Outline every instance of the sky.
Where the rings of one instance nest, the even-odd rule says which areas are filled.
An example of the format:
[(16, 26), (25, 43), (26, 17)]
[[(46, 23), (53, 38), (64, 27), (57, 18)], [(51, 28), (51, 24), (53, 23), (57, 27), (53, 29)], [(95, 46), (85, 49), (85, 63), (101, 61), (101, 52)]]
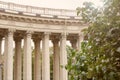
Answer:
[(1, 1), (7, 2), (11, 2), (19, 4), (28, 5), (42, 7), (52, 8), (61, 9), (69, 9), (74, 10), (78, 7), (81, 7), (83, 3), (83, 2), (88, 1), (92, 2), (97, 6), (101, 6), (102, 4), (101, 0), (0, 0)]

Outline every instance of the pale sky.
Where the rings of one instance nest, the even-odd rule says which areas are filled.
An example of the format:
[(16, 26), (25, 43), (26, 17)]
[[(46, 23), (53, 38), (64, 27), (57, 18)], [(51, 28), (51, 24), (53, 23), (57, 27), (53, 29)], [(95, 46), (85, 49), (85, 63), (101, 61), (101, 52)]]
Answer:
[(53, 8), (62, 9), (76, 9), (77, 7), (81, 7), (82, 3), (86, 1), (91, 1), (92, 2), (97, 6), (101, 6), (102, 4), (101, 0), (0, 0), (1, 1), (9, 2), (13, 2), (19, 4), (29, 5), (41, 7)]

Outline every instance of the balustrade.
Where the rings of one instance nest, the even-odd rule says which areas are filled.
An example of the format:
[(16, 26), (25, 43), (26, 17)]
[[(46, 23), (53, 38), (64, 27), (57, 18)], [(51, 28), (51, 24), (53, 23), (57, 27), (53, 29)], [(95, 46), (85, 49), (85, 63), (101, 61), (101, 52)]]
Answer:
[(72, 10), (58, 9), (46, 8), (38, 7), (23, 5), (17, 4), (5, 2), (0, 1), (0, 8), (3, 9), (15, 11), (21, 12), (25, 13), (23, 12), (27, 13), (31, 13), (45, 15), (51, 15), (64, 16), (73, 16), (73, 17), (77, 16), (76, 11), (77, 10)]

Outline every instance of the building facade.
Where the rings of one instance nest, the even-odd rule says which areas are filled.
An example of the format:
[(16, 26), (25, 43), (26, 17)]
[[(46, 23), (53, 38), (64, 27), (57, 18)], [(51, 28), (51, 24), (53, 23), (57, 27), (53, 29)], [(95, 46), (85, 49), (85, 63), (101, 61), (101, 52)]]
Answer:
[[(80, 49), (80, 43), (82, 39), (82, 35), (81, 30), (87, 27), (88, 25), (81, 21), (80, 19), (81, 18), (76, 15), (76, 11), (72, 10), (54, 9), (29, 6), (21, 5), (12, 3), (0, 2), (0, 53), (2, 53), (2, 47), (1, 47), (3, 39), (4, 39), (4, 57), (2, 62), (3, 66), (3, 80), (32, 80), (32, 74), (34, 73), (34, 80), (50, 80), (50, 64), (49, 45), (49, 41), (51, 40), (53, 44), (54, 51), (53, 70), (53, 80), (68, 80), (68, 73), (66, 69), (59, 66), (65, 66), (67, 63), (66, 42), (67, 40), (71, 42), (72, 47), (78, 50)], [(33, 73), (32, 70), (32, 55), (31, 40), (33, 40), (35, 48), (35, 52), (34, 57), (35, 55), (34, 64), (34, 71)], [(22, 46), (22, 39), (24, 42), (23, 51), (23, 55), (21, 50), (22, 49), (21, 44)], [(14, 48), (13, 44), (15, 44), (15, 50), (13, 50)], [(40, 46), (42, 43), (42, 49), (41, 46)], [(0, 75), (2, 74), (1, 72)]]

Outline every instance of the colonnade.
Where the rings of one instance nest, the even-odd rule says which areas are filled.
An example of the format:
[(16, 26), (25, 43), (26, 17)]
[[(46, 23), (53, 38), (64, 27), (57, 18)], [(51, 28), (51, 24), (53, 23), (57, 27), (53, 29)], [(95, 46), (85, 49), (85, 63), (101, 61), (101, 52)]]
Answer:
[[(4, 75), (3, 73), (4, 79), (2, 80), (32, 80), (32, 73), (34, 73), (34, 80), (50, 80), (50, 65), (49, 40), (52, 40), (53, 46), (53, 50), (54, 54), (53, 59), (53, 80), (68, 80), (68, 73), (66, 69), (61, 67), (61, 65), (64, 66), (67, 64), (67, 57), (66, 48), (67, 34), (65, 33), (60, 33), (60, 35), (55, 38), (51, 39), (51, 37), (50, 39), (51, 33), (47, 32), (43, 32), (41, 37), (38, 33), (37, 35), (39, 36), (33, 38), (33, 36), (34, 32), (30, 31), (24, 31), (24, 35), (20, 36), (15, 36), (15, 35), (17, 31), (13, 29), (8, 29), (6, 33), (6, 34), (3, 35), (1, 39), (0, 37), (0, 45), (1, 45), (1, 41), (4, 36), (5, 40), (4, 57)], [(78, 35), (77, 39), (73, 40), (70, 40), (72, 47), (76, 49), (79, 49), (80, 45), (79, 46), (81, 39), (81, 35), (80, 37), (78, 33), (77, 35)], [(32, 52), (31, 43), (31, 39), (33, 40), (35, 48), (34, 51), (34, 72), (32, 72)], [(23, 55), (22, 52), (22, 46), (21, 48), (22, 43), (22, 39), (24, 40)], [(15, 42), (15, 50), (13, 50), (13, 42)], [(40, 45), (42, 41), (42, 49), (40, 49)], [(0, 53), (1, 51), (1, 46), (0, 47)]]

